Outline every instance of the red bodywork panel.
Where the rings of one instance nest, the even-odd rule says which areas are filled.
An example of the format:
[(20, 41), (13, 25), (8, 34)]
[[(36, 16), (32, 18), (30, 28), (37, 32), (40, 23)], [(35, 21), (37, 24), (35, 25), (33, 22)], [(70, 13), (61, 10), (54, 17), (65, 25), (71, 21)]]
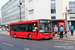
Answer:
[(53, 38), (53, 32), (49, 33), (40, 33), (39, 30), (39, 24), (38, 20), (50, 20), (48, 19), (38, 19), (36, 20), (24, 21), (20, 22), (10, 23), (10, 27), (11, 25), (22, 24), (29, 23), (33, 23), (37, 22), (38, 24), (38, 32), (21, 32), (10, 30), (10, 37), (11, 35), (13, 38), (15, 32), (16, 36), (16, 37), (27, 38), (28, 38), (29, 33), (31, 35), (31, 39), (45, 39), (46, 37), (51, 38)]

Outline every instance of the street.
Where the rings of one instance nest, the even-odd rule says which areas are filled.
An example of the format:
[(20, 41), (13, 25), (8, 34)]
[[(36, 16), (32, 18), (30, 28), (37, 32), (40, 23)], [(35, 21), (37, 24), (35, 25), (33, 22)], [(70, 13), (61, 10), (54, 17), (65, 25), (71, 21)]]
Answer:
[(53, 40), (47, 39), (49, 40), (45, 39), (47, 40), (32, 40), (20, 38), (14, 38), (7, 35), (4, 35), (0, 34), (0, 50), (67, 50), (65, 49), (70, 50), (75, 50), (75, 42), (61, 41), (57, 40)]

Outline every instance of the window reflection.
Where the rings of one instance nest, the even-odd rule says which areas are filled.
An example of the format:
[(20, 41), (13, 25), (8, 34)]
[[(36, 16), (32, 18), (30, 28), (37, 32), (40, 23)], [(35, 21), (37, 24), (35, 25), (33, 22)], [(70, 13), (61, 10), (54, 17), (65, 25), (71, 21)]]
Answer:
[[(40, 20), (39, 23), (39, 32), (51, 32), (51, 21), (48, 22), (48, 20)], [(40, 22), (41, 21), (43, 22)]]
[(55, 3), (51, 3), (51, 13), (56, 13), (56, 8)]

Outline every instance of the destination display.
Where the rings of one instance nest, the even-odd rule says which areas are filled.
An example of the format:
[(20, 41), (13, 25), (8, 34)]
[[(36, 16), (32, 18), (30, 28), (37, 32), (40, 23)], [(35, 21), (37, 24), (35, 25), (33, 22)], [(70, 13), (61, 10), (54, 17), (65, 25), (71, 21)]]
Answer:
[(43, 23), (50, 23), (52, 21), (46, 20), (41, 20), (38, 22)]

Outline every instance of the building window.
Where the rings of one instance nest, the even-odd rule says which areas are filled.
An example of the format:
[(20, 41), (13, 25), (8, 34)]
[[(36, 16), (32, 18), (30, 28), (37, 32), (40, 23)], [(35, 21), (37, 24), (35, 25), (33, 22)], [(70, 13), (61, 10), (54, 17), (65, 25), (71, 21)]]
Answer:
[(75, 19), (75, 17), (70, 17), (70, 19)]
[(55, 3), (51, 3), (51, 13), (56, 13), (56, 8)]
[(52, 0), (50, 1), (54, 1), (56, 0)]
[(29, 10), (29, 14), (33, 14), (34, 13), (34, 9), (30, 9), (32, 10)]
[(29, 2), (33, 1), (34, 0), (29, 0)]
[(55, 16), (52, 16), (51, 19), (56, 19)]
[(75, 9), (70, 9), (69, 13), (71, 14), (75, 14)]
[(24, 1), (26, 0), (21, 0), (22, 3), (26, 2)]

